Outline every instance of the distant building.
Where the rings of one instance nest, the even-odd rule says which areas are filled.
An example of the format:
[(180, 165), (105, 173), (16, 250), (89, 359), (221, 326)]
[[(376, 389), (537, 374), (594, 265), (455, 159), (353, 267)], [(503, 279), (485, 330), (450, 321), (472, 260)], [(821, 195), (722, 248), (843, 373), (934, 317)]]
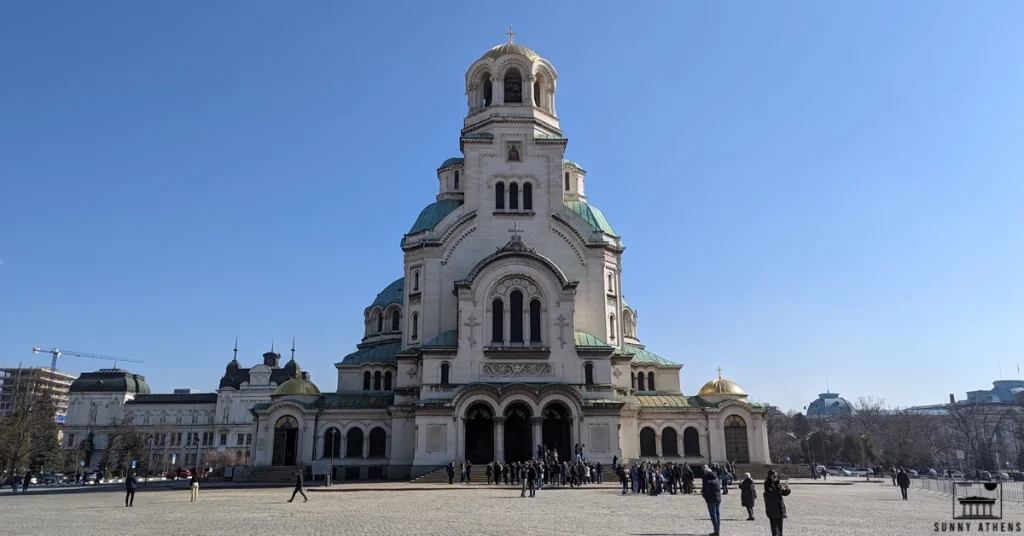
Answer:
[(825, 393), (819, 394), (819, 398), (811, 402), (807, 407), (806, 416), (810, 419), (829, 419), (835, 417), (853, 415), (853, 410), (852, 405), (846, 400), (840, 397), (838, 393)]
[[(53, 399), (56, 406), (55, 419), (59, 424), (63, 424), (67, 414), (70, 385), (79, 376), (62, 371), (39, 367), (31, 368), (0, 368), (0, 418), (5, 418), (15, 410), (18, 394), (40, 391), (46, 393)], [(18, 385), (25, 385), (28, 390), (18, 389)]]
[(1024, 381), (1018, 380), (999, 380), (993, 382), (993, 388), (988, 390), (967, 391), (967, 402), (984, 403), (1016, 403), (1018, 394), (1024, 392)]

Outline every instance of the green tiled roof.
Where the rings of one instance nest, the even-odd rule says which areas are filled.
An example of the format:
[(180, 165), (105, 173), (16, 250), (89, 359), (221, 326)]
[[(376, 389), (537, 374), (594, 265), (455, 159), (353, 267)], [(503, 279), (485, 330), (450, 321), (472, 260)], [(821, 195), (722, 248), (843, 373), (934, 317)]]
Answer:
[(590, 334), (583, 332), (578, 332), (574, 332), (575, 345), (578, 347), (604, 348), (611, 349), (612, 347), (598, 338)]
[(692, 407), (688, 398), (682, 395), (659, 395), (655, 396), (636, 396), (637, 404), (643, 407)]
[(432, 229), (444, 218), (463, 204), (463, 200), (449, 199), (445, 199), (433, 203), (424, 208), (419, 215), (413, 226), (407, 234), (414, 234), (423, 231)]
[(617, 236), (609, 223), (600, 210), (582, 201), (567, 201), (565, 204), (568, 208), (586, 220), (593, 230), (602, 232), (612, 236)]
[(452, 330), (450, 331), (446, 331), (441, 333), (422, 346), (424, 347), (458, 347), (458, 334), (456, 330)]
[(358, 365), (366, 363), (376, 363), (395, 364), (397, 363), (395, 355), (401, 351), (401, 342), (391, 342), (393, 343), (382, 344), (357, 350), (356, 352), (348, 355), (342, 360), (341, 365)]
[(464, 158), (460, 157), (454, 157), (446, 160), (441, 164), (438, 169), (446, 168), (447, 167), (458, 164), (464, 164)]
[(632, 307), (629, 306), (624, 295), (623, 296), (622, 294), (621, 299), (623, 309), (627, 308), (632, 310)]
[(462, 138), (471, 139), (493, 139), (495, 136), (491, 133), (473, 133), (471, 134), (463, 135)]
[(324, 398), (324, 409), (378, 409), (385, 408), (393, 404), (394, 400), (394, 396), (356, 394), (327, 394)]
[(390, 284), (377, 295), (370, 307), (378, 306), (383, 307), (393, 303), (402, 304), (404, 300), (404, 277), (398, 279)]
[(566, 159), (563, 159), (563, 165), (567, 165), (578, 169), (582, 171), (585, 171), (580, 164), (575, 161)]
[(624, 354), (632, 356), (632, 362), (637, 363), (653, 364), (657, 365), (674, 366), (675, 364), (653, 353), (638, 347), (630, 345), (626, 345), (622, 347), (622, 351)]

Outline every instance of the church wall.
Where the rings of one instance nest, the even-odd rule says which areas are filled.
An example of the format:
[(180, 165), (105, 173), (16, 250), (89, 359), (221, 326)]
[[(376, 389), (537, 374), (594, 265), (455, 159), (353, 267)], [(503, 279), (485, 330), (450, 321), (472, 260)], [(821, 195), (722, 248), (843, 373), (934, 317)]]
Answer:
[(620, 415), (618, 435), (618, 442), (621, 453), (620, 458), (627, 460), (635, 460), (639, 459), (639, 431), (637, 415), (634, 411), (628, 410), (624, 410)]
[(415, 420), (414, 431), (417, 435), (413, 467), (435, 467), (442, 466), (456, 459), (458, 439), (457, 422), (449, 416), (439, 415), (416, 415)]

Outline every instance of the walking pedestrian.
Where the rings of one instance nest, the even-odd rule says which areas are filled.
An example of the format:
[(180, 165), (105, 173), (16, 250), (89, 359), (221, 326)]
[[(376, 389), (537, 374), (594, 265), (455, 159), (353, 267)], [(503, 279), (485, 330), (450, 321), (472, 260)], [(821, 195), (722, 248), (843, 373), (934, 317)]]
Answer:
[[(304, 502), (308, 502), (308, 498), (305, 494), (303, 490), (303, 476), (301, 468), (296, 470), (295, 477), (295, 487), (293, 491), (293, 495), (291, 497), (287, 502), (291, 503), (294, 499), (296, 494), (301, 494), (304, 499)], [(198, 485), (197, 488), (198, 491)]]
[(137, 486), (137, 481), (134, 472), (128, 474), (128, 476), (125, 481), (126, 488), (125, 507), (133, 507), (133, 503), (136, 490)]
[(199, 488), (199, 478), (198, 469), (196, 468), (192, 473), (190, 486), (191, 490), (191, 497), (190, 502), (195, 502), (198, 500)]
[(896, 476), (896, 480), (901, 492), (903, 500), (908, 500), (908, 496), (907, 491), (910, 485), (910, 476), (906, 473), (902, 467), (900, 467)]
[(783, 536), (783, 519), (787, 517), (786, 506), (785, 508), (784, 497), (790, 495), (790, 489), (788, 485), (780, 482), (777, 473), (773, 470), (769, 470), (767, 477), (764, 484), (764, 499), (766, 511), (766, 515), (769, 519), (772, 536)]
[(467, 483), (471, 483), (471, 473), (472, 465), (471, 461), (467, 460), (465, 467), (466, 481)]
[(705, 465), (702, 483), (701, 493), (707, 505), (713, 527), (713, 531), (709, 536), (719, 536), (720, 532), (720, 506), (722, 499), (722, 491), (721, 482), (713, 471)]
[(754, 520), (753, 508), (754, 508), (757, 495), (754, 483), (751, 477), (750, 473), (745, 473), (745, 479), (739, 484), (739, 488), (741, 491), (741, 504), (747, 509), (748, 515), (747, 520)]

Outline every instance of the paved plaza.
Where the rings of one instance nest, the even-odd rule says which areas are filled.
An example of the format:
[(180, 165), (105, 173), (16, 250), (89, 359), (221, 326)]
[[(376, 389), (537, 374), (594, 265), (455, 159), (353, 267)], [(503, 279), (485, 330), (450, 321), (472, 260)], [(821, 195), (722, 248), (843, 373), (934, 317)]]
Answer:
[[(0, 493), (0, 533), (18, 535), (180, 534), (184, 535), (299, 534), (390, 535), (598, 535), (705, 535), (711, 531), (703, 500), (697, 495), (623, 496), (613, 487), (593, 487), (576, 490), (544, 490), (534, 499), (520, 498), (518, 489), (479, 486), (424, 490), (404, 483), (363, 486), (375, 491), (307, 491), (309, 502), (286, 503), (291, 488), (267, 489), (240, 488), (203, 490), (198, 503), (190, 504), (188, 490), (138, 490), (134, 508), (123, 508), (123, 493), (114, 487), (73, 493), (42, 490), (30, 495), (15, 495), (6, 490)], [(796, 484), (787, 502), (789, 516), (786, 522), (786, 535), (934, 535), (934, 522), (950, 519), (950, 498), (913, 490), (909, 501), (901, 501), (896, 487), (861, 483), (851, 485)], [(756, 521), (747, 522), (736, 489), (723, 500), (723, 535), (770, 535), (759, 496)], [(1006, 521), (1024, 521), (1024, 508), (1007, 506)]]

